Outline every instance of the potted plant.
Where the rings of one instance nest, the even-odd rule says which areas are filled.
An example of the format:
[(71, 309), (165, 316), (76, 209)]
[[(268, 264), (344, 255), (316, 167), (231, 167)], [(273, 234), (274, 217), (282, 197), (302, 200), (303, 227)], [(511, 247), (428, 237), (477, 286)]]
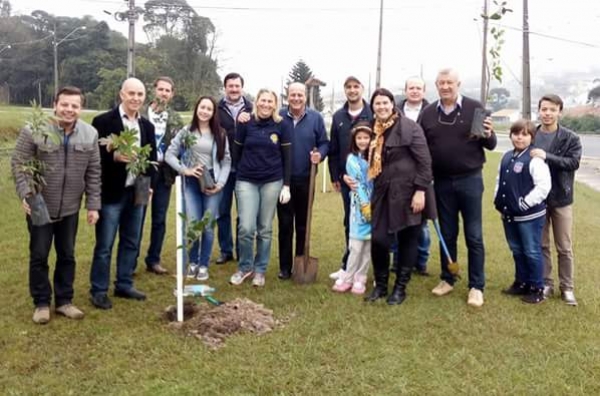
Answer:
[[(44, 175), (50, 170), (45, 162), (39, 158), (37, 152), (35, 156), (22, 162), (19, 166), (21, 172), (25, 174), (27, 178), (27, 183), (31, 193), (25, 199), (31, 210), (30, 216), (33, 226), (42, 226), (51, 222), (51, 220), (46, 204), (42, 194), (43, 189), (46, 185)], [(51, 144), (57, 145), (61, 143), (61, 138), (51, 126), (56, 122), (55, 118), (47, 116), (40, 105), (33, 101), (31, 103), (32, 111), (25, 126), (30, 130), (34, 142), (46, 145)]]
[[(197, 142), (197, 135), (190, 131), (186, 131), (182, 138), (182, 145), (183, 151), (181, 155), (182, 162), (189, 168), (192, 168), (198, 166), (200, 162), (198, 157), (193, 150), (189, 149)], [(206, 189), (211, 189), (215, 187), (215, 182), (207, 168), (203, 163), (202, 168), (202, 176), (198, 180), (200, 188), (203, 193)]]
[(137, 131), (126, 127), (120, 134), (111, 134), (108, 138), (99, 138), (99, 144), (105, 146), (108, 152), (118, 151), (122, 155), (130, 159), (126, 166), (127, 171), (135, 176), (135, 181), (134, 185), (135, 193), (134, 205), (148, 205), (150, 195), (151, 177), (144, 175), (150, 166), (157, 167), (158, 163), (149, 159), (152, 149), (151, 145), (148, 144), (142, 147), (138, 145)]

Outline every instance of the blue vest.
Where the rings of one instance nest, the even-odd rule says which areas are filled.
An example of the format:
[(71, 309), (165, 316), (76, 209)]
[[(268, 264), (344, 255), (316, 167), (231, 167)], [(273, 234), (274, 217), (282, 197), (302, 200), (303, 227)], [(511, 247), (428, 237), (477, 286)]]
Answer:
[(501, 161), (498, 189), (494, 203), (497, 210), (502, 213), (504, 219), (516, 221), (526, 221), (534, 219), (545, 214), (546, 208), (545, 202), (544, 202), (524, 210), (519, 203), (520, 199), (525, 197), (534, 187), (533, 179), (530, 173), (529, 168), (531, 160), (530, 152), (531, 146), (515, 156), (512, 150), (505, 153)]

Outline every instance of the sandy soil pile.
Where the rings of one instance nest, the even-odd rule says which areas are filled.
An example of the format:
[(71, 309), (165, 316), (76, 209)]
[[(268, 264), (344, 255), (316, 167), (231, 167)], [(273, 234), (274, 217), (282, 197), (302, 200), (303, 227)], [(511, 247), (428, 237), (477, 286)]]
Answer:
[(237, 333), (252, 333), (258, 335), (270, 332), (275, 328), (283, 324), (273, 317), (273, 311), (246, 298), (238, 298), (216, 307), (208, 304), (198, 304), (188, 301), (184, 304), (184, 323), (176, 322), (176, 306), (169, 306), (164, 313), (165, 319), (171, 322), (169, 326), (184, 332), (199, 339), (212, 349), (216, 349), (223, 346), (226, 338)]

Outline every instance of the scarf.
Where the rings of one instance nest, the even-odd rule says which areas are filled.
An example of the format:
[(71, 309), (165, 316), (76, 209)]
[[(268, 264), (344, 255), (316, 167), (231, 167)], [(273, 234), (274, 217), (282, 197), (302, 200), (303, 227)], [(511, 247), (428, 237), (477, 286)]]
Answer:
[(371, 142), (369, 149), (369, 161), (368, 178), (372, 180), (378, 176), (382, 171), (382, 155), (384, 143), (384, 132), (391, 127), (399, 116), (397, 112), (395, 111), (388, 119), (384, 121), (376, 117), (374, 128), (375, 137)]

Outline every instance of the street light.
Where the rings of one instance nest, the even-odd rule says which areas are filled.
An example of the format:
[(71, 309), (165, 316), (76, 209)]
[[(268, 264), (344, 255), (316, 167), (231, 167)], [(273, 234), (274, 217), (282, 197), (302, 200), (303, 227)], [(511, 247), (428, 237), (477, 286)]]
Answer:
[(57, 50), (59, 45), (76, 32), (80, 30), (86, 30), (86, 26), (80, 26), (74, 29), (64, 37), (61, 40), (57, 41), (56, 36), (56, 25), (53, 32), (53, 44), (54, 66), (54, 95), (58, 94), (58, 86), (59, 82), (58, 73), (58, 54)]
[(5, 46), (3, 47), (5, 48), (0, 49), (0, 53), (1, 53), (8, 49), (10, 49), (13, 47), (9, 44)]

